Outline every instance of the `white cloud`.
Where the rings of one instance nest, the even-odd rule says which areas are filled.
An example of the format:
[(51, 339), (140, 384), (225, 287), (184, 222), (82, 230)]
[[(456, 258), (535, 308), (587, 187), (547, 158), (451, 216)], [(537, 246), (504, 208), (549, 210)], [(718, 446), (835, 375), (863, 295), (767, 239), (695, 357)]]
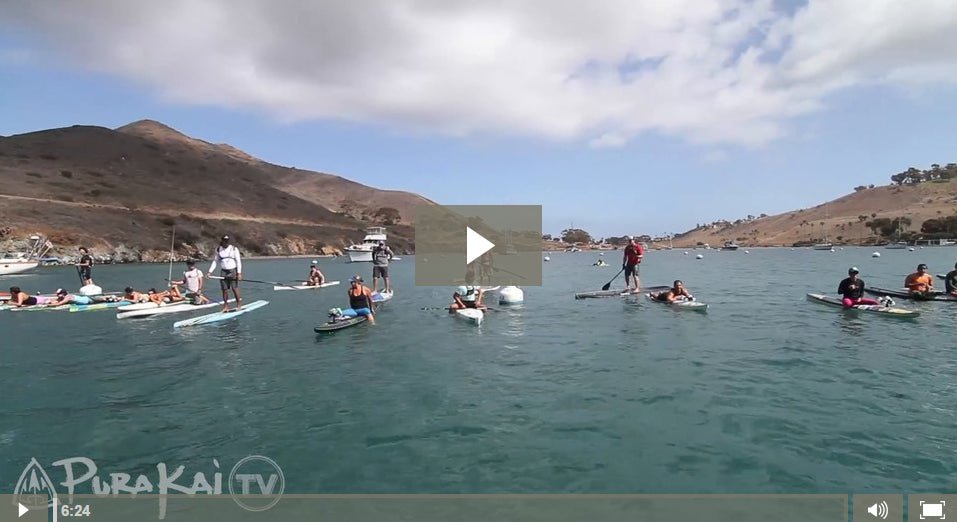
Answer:
[(255, 109), (283, 121), (338, 119), (383, 124), (402, 129), (463, 135), (471, 133), (519, 134), (552, 139), (581, 140), (595, 147), (617, 146), (646, 131), (698, 142), (758, 146), (786, 135), (789, 118), (820, 110), (828, 93), (865, 83), (953, 85), (957, 80), (957, 4), (951, 0), (815, 0), (790, 14), (775, 9), (772, 0), (608, 0), (587, 4), (570, 0), (492, 3), (483, 1), (395, 0), (391, 2), (178, 0), (145, 3), (122, 0), (63, 2), (35, 0), (0, 5), (0, 23), (41, 35), (53, 51), (80, 66), (136, 80), (175, 102)]

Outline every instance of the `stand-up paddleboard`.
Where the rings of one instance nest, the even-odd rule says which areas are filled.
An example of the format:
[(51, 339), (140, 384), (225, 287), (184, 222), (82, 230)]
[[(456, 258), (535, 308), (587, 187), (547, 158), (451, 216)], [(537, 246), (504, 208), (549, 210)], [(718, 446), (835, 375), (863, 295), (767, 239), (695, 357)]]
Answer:
[[(178, 313), (196, 310), (206, 309), (223, 305), (223, 301), (216, 301), (205, 304), (195, 305), (188, 302), (167, 303), (162, 306), (156, 306), (149, 308), (144, 308), (128, 311), (122, 311), (115, 316), (118, 319), (144, 317), (149, 317), (157, 315), (162, 315), (174, 313)], [(229, 303), (235, 302), (235, 299), (230, 299)], [(123, 310), (122, 306), (119, 310)]]
[(868, 294), (883, 296), (890, 296), (896, 298), (913, 300), (918, 301), (934, 301), (957, 302), (957, 296), (953, 296), (939, 291), (930, 293), (922, 297), (913, 296), (907, 289), (890, 289), (875, 287), (867, 287), (863, 290)]
[(110, 309), (132, 304), (130, 301), (117, 301), (113, 302), (105, 302), (86, 305), (81, 305), (71, 304), (68, 312), (77, 312), (92, 311)]
[[(624, 292), (618, 288), (614, 290), (605, 290), (580, 292), (575, 294), (575, 299), (603, 298), (610, 297), (618, 297), (634, 295), (639, 295), (631, 292)], [(655, 292), (668, 290), (671, 286), (653, 286), (651, 287), (643, 287), (641, 292), (650, 291)]]
[(648, 299), (654, 302), (680, 309), (685, 309), (699, 311), (706, 311), (709, 305), (698, 301), (686, 299), (678, 299), (672, 302), (662, 301), (655, 298), (651, 293), (647, 293), (646, 295)]
[(286, 286), (282, 285), (274, 285), (273, 288), (274, 291), (286, 290), (304, 290), (317, 289), (324, 288), (332, 286), (339, 285), (341, 281), (329, 281), (331, 282), (326, 282), (320, 285), (310, 285), (303, 283), (304, 284)]
[(486, 292), (490, 292), (497, 291), (501, 288), (500, 284), (499, 286), (488, 286), (480, 287), (481, 291)]
[(269, 301), (260, 300), (246, 304), (239, 310), (233, 310), (226, 312), (219, 312), (179, 321), (173, 324), (173, 327), (176, 328), (214, 323), (232, 319), (246, 313), (268, 305)]
[(841, 298), (820, 294), (808, 293), (806, 298), (810, 301), (850, 311), (859, 311), (903, 318), (914, 317), (919, 316), (919, 312), (915, 310), (877, 305), (858, 305), (848, 308), (844, 307)]
[(324, 324), (315, 327), (314, 332), (321, 333), (332, 332), (343, 329), (363, 323), (367, 321), (367, 317), (363, 316), (357, 316), (357, 317), (334, 319)]
[(465, 308), (467, 309), (455, 309), (455, 316), (477, 326), (482, 324), (484, 313), (481, 309)]
[(372, 294), (372, 299), (373, 303), (380, 303), (388, 301), (392, 299), (395, 291), (386, 292), (382, 291), (380, 292), (376, 292)]

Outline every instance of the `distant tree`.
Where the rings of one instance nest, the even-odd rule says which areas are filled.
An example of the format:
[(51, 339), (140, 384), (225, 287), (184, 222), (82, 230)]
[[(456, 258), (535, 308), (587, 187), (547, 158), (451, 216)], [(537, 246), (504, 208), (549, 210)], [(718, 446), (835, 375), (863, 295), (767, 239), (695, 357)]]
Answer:
[(380, 207), (374, 214), (374, 216), (377, 220), (385, 225), (390, 226), (394, 225), (400, 221), (401, 216), (398, 210), (392, 207)]
[(768, 214), (764, 213), (763, 213), (761, 214), (760, 214), (759, 218), (764, 218), (768, 217)]
[(867, 188), (871, 189), (875, 188), (875, 185), (873, 184), (871, 184), (867, 186), (869, 187)]
[(543, 236), (542, 234), (542, 239), (547, 241), (551, 241), (552, 239), (552, 238), (551, 234), (544, 234)]
[(858, 186), (854, 187), (854, 191), (857, 192), (859, 192), (867, 189), (867, 187), (863, 185)]
[(592, 238), (589, 233), (581, 229), (575, 228), (570, 228), (562, 231), (561, 237), (564, 242), (569, 243), (582, 243), (586, 244), (590, 243)]

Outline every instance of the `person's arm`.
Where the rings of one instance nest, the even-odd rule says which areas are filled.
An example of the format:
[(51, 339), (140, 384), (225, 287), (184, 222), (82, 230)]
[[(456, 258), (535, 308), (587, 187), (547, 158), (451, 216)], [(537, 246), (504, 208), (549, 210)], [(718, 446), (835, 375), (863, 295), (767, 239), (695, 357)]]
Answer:
[(237, 278), (238, 280), (242, 280), (242, 266), (241, 255), (237, 247), (234, 246), (234, 258), (236, 262), (236, 266)]
[(641, 263), (643, 259), (644, 253), (644, 249), (640, 244), (636, 244), (636, 250), (638, 261), (638, 263)]
[(367, 287), (365, 290), (365, 294), (368, 306), (370, 312), (374, 314), (375, 312), (375, 308), (372, 296), (372, 292)]
[(387, 252), (390, 262), (394, 256), (394, 254), (390, 247), (387, 247)]
[(198, 293), (202, 293), (204, 288), (205, 282), (205, 278), (204, 274), (200, 271), (198, 271)]
[(208, 273), (212, 274), (215, 270), (217, 266), (218, 252), (218, 251), (214, 253), (214, 254), (212, 262), (208, 271)]
[(847, 279), (840, 281), (837, 291), (838, 294), (843, 296), (844, 295), (848, 292), (847, 283)]
[(317, 273), (320, 280), (320, 284), (324, 283), (325, 281), (325, 277), (321, 270), (317, 269)]

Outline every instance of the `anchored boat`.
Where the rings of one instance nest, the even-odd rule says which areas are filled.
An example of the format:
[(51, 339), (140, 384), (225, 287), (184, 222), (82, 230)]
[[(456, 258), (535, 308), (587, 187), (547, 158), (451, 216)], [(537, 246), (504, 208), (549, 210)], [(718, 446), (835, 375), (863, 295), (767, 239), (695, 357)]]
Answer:
[(36, 268), (40, 263), (40, 259), (54, 246), (42, 236), (34, 235), (29, 238), (32, 241), (31, 250), (26, 252), (0, 253), (0, 275), (7, 275), (25, 272)]
[(380, 241), (385, 242), (387, 238), (385, 227), (370, 227), (366, 229), (366, 234), (361, 244), (353, 244), (345, 249), (350, 258), (350, 262), (373, 262), (372, 254), (373, 250)]

